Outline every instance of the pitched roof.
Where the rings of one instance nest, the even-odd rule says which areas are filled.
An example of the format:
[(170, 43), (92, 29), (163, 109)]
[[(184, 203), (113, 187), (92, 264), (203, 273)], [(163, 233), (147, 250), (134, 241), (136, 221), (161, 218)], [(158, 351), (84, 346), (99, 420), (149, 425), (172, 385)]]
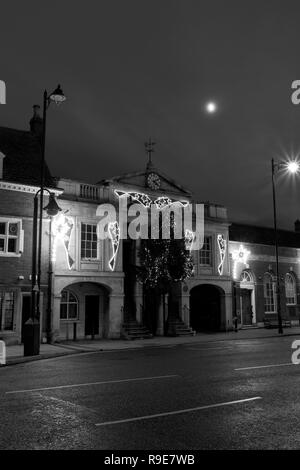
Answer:
[[(30, 131), (23, 131), (4, 127), (0, 127), (0, 150), (5, 156), (3, 163), (3, 179), (7, 181), (40, 186), (41, 156), (41, 146), (39, 137)], [(45, 185), (49, 187), (54, 187), (55, 185), (54, 181), (46, 164), (45, 167)]]
[[(269, 227), (256, 226), (248, 225), (244, 224), (232, 223), (229, 229), (229, 239), (232, 241), (237, 241), (243, 243), (252, 243), (270, 245), (274, 245), (274, 229)], [(300, 248), (300, 232), (277, 229), (278, 241), (278, 245), (284, 247)]]

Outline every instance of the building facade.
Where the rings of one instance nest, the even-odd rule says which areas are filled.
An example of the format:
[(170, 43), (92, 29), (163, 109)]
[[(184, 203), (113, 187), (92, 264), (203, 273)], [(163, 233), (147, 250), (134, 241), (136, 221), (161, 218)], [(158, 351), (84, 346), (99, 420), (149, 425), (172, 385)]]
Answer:
[[(226, 207), (206, 202), (201, 205), (204, 225), (202, 249), (191, 250), (194, 268), (192, 276), (171, 286), (167, 295), (157, 292), (149, 292), (136, 276), (136, 270), (140, 265), (141, 240), (120, 237), (118, 222), (126, 216), (128, 226), (134, 218), (129, 209), (136, 201), (150, 211), (153, 204), (179, 204), (196, 207), (191, 192), (154, 167), (150, 158), (146, 170), (115, 177), (93, 184), (62, 178), (53, 179), (46, 167), (46, 185), (56, 196), (61, 212), (53, 219), (44, 214), (42, 240), (42, 268), (40, 306), (41, 341), (58, 341), (85, 338), (127, 338), (169, 334), (191, 334), (209, 331), (230, 331), (233, 327), (233, 318), (237, 316), (240, 327), (264, 327), (268, 319), (276, 321), (277, 313), (274, 238), (273, 229), (229, 223)], [(35, 114), (29, 133), (0, 127), (0, 337), (7, 341), (22, 342), (24, 324), (30, 316), (31, 289), (32, 225), (33, 199), (39, 189), (40, 165), (40, 118)], [(300, 231), (298, 222), (293, 232), (279, 231), (279, 255), (282, 317), (292, 324), (299, 324)], [(106, 240), (100, 237), (99, 227), (104, 216), (99, 207), (103, 207), (108, 203), (115, 211)], [(125, 195), (130, 204), (125, 206), (120, 203)]]
[[(232, 224), (229, 230), (230, 241), (229, 247), (232, 269), (233, 295), (233, 314), (237, 316), (240, 327), (255, 326), (263, 326), (270, 321), (276, 322), (278, 313), (277, 298), (276, 265), (274, 242), (274, 229), (238, 224)], [(278, 230), (280, 290), (281, 314), (283, 319), (295, 325), (299, 325), (299, 298), (300, 292), (299, 288), (300, 262), (300, 240), (299, 223), (297, 220), (294, 232), (282, 230)]]

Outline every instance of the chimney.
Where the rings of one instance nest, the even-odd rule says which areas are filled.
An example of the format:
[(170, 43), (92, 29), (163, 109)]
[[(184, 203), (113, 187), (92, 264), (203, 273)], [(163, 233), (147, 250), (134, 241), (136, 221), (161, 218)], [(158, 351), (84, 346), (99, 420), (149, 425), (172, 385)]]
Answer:
[(5, 156), (0, 150), (0, 180), (3, 179), (3, 161), (5, 157)]
[(296, 232), (300, 232), (300, 221), (298, 218), (294, 223), (294, 227)]
[(38, 105), (34, 105), (33, 108), (33, 116), (30, 121), (30, 128), (31, 132), (40, 137), (42, 136), (43, 128), (43, 120), (40, 116), (39, 114), (40, 106)]

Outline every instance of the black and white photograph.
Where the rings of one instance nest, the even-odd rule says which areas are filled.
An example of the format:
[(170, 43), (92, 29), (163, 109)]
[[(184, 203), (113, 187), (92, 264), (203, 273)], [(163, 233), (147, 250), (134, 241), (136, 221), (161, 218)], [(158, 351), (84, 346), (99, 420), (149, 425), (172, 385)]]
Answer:
[(13, 0), (0, 3), (0, 451), (70, 451), (97, 451), (97, 464), (130, 468), (163, 465), (199, 466), (203, 455), (228, 450), (233, 457), (242, 451), (300, 450), (300, 2), (295, 0), (151, 0)]

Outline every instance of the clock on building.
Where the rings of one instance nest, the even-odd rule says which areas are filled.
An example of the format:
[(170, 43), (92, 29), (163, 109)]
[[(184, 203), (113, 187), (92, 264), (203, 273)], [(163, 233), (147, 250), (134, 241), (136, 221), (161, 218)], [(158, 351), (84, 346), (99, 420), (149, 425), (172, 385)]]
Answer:
[(147, 184), (149, 187), (150, 188), (154, 190), (159, 189), (161, 182), (159, 176), (155, 173), (151, 172), (153, 173), (149, 173), (147, 177)]

